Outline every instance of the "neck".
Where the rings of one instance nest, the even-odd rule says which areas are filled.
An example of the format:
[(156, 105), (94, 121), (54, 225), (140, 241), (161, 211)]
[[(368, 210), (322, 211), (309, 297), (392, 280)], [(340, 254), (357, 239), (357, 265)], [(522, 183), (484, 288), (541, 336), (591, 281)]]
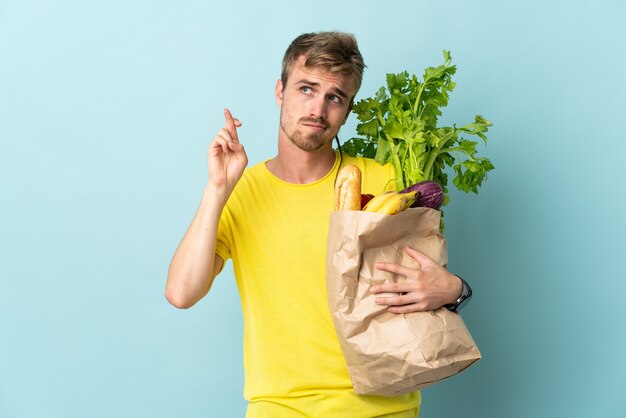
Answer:
[(297, 147), (287, 139), (288, 143), (279, 140), (278, 154), (272, 159), (266, 162), (266, 166), (272, 174), (284, 181), (295, 184), (308, 184), (319, 180), (328, 174), (332, 169), (335, 163), (336, 155), (332, 147), (332, 143), (316, 151), (304, 151)]

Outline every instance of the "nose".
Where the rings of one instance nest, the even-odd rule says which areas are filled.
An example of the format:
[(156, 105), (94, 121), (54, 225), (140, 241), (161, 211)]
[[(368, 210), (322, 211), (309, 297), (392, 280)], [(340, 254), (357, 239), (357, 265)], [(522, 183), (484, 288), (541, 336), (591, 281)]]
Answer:
[(326, 101), (322, 94), (318, 96), (313, 97), (310, 102), (309, 112), (309, 116), (317, 118), (326, 118)]

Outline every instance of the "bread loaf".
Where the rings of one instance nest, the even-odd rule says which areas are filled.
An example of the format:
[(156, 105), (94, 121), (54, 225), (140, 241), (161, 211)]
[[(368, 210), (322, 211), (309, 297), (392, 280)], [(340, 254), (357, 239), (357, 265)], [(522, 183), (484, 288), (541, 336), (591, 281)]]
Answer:
[(335, 210), (361, 210), (361, 172), (359, 168), (352, 164), (348, 164), (339, 171), (335, 184)]

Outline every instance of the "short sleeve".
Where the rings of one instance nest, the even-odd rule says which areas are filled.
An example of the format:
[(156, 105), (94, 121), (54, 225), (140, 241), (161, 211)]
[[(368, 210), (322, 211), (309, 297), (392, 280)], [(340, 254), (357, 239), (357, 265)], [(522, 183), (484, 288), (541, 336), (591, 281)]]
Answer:
[(233, 240), (232, 227), (232, 217), (227, 205), (222, 212), (218, 226), (216, 246), (215, 253), (222, 258), (225, 264), (228, 259), (231, 258), (231, 248)]

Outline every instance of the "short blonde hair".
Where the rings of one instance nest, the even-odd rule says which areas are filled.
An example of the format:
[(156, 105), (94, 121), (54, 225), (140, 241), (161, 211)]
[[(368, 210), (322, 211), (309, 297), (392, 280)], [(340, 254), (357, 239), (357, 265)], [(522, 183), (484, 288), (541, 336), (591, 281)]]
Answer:
[(351, 77), (355, 83), (357, 92), (360, 87), (365, 66), (355, 38), (352, 34), (332, 31), (328, 32), (306, 33), (299, 36), (292, 41), (285, 53), (282, 64), (281, 79), (284, 87), (285, 86), (294, 64), (301, 55), (305, 56), (305, 67), (322, 67), (331, 72), (345, 74)]

